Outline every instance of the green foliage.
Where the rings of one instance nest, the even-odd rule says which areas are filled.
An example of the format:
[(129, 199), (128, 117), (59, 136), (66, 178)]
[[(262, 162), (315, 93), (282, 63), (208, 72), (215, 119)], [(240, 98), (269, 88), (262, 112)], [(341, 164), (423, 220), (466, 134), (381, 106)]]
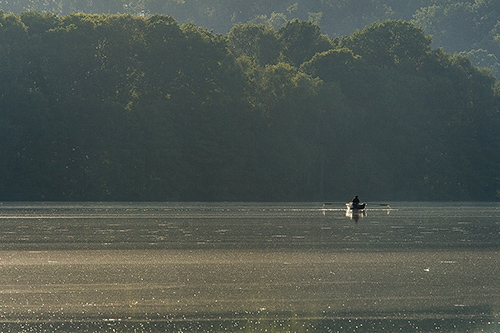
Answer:
[[(6, 12), (19, 13), (35, 10), (62, 15), (67, 15), (81, 12), (95, 14), (129, 13), (139, 15), (169, 15), (175, 18), (180, 24), (193, 23), (219, 33), (228, 33), (236, 24), (261, 24), (277, 31), (293, 20), (307, 21), (318, 25), (324, 33), (333, 38), (342, 38), (377, 21), (394, 20), (410, 21), (423, 28), (426, 34), (433, 36), (435, 47), (442, 47), (448, 52), (473, 52), (477, 50), (483, 50), (490, 56), (500, 59), (498, 26), (500, 18), (500, 4), (495, 0), (340, 0), (307, 1), (303, 0), (121, 0), (94, 1), (88, 0), (5, 0), (0, 2), (0, 8)], [(496, 75), (500, 62), (496, 62), (487, 67)], [(477, 67), (485, 64), (481, 59), (471, 57)]]
[(340, 45), (353, 50), (356, 54), (360, 54), (367, 62), (381, 68), (406, 67), (410, 67), (413, 69), (418, 69), (419, 65), (423, 62), (430, 49), (431, 38), (424, 34), (423, 30), (407, 22), (401, 21), (384, 21), (382, 22), (376, 22), (366, 27), (362, 31), (358, 30), (351, 35), (342, 39)]
[(238, 57), (243, 56), (249, 57), (252, 61), (261, 66), (265, 66), (267, 64), (273, 64), (277, 63), (281, 50), (275, 30), (262, 25), (238, 24), (232, 28), (228, 35), (228, 40), (230, 48), (234, 55)]
[[(18, 15), (0, 13), (0, 129), (1, 149), (0, 200), (342, 200), (356, 192), (367, 198), (421, 200), (491, 200), (498, 190), (498, 168), (500, 88), (489, 72), (476, 68), (466, 56), (430, 49), (430, 39), (421, 28), (404, 21), (383, 21), (374, 23), (341, 39), (331, 40), (311, 21), (292, 20), (277, 30), (264, 25), (238, 24), (226, 35), (218, 34), (190, 23), (180, 24), (171, 16), (80, 14), (59, 15), (28, 11)], [(302, 6), (287, 4), (288, 15), (300, 13)]]
[(318, 52), (322, 52), (327, 50), (332, 46), (327, 36), (321, 35), (319, 26), (316, 25), (311, 22), (307, 22), (294, 20), (287, 23), (285, 26), (278, 30), (278, 34), (282, 47), (282, 54), (285, 60), (295, 66), (300, 66), (305, 61), (309, 60)]
[[(500, 18), (500, 5), (498, 1), (488, 0), (469, 1), (459, 0), (451, 0), (449, 1), (433, 1), (429, 4), (416, 11), (413, 17), (413, 22), (418, 25), (424, 28), (425, 32), (433, 36), (433, 44), (442, 47), (449, 52), (469, 52), (473, 54), (480, 50), (485, 53), (490, 59), (488, 66), (489, 69), (497, 74), (499, 65), (498, 61), (492, 62), (491, 59), (500, 57), (500, 49), (497, 44), (498, 38), (498, 34), (497, 29)], [(474, 56), (471, 58), (476, 66), (481, 66), (485, 65), (484, 56), (478, 58)]]

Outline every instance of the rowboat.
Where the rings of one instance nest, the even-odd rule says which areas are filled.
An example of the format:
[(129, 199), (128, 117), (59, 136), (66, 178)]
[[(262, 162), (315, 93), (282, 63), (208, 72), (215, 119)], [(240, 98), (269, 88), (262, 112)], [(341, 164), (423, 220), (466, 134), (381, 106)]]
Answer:
[(366, 206), (366, 203), (356, 203), (350, 202), (345, 204), (348, 210), (365, 210)]

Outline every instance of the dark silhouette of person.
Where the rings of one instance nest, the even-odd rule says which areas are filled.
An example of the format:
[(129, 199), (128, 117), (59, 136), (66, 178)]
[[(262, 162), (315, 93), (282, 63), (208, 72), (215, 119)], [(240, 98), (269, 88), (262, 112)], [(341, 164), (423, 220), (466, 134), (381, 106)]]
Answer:
[(352, 203), (355, 205), (357, 205), (361, 202), (360, 201), (357, 195), (352, 199)]

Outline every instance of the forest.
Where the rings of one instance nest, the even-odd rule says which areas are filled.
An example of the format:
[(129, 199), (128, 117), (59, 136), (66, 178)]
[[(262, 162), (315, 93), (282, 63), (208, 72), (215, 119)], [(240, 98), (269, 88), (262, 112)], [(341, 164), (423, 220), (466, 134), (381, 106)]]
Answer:
[(181, 24), (169, 15), (101, 14), (60, 14), (30, 10), (17, 14), (0, 12), (0, 134), (0, 200), (103, 201), (316, 201), (347, 200), (355, 194), (366, 200), (496, 200), (500, 188), (499, 85), (489, 70), (475, 67), (465, 55), (433, 47), (432, 38), (417, 24), (402, 20), (379, 20), (347, 35), (331, 38), (314, 21), (294, 19), (277, 28), (258, 23), (237, 23), (226, 33), (217, 33), (189, 22)]

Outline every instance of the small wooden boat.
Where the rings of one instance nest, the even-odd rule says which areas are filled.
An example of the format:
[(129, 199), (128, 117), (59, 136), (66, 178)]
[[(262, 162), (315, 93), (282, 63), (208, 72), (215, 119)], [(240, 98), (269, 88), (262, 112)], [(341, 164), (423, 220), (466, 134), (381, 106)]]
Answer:
[(350, 202), (345, 204), (348, 210), (365, 210), (366, 206), (366, 203), (356, 203)]

